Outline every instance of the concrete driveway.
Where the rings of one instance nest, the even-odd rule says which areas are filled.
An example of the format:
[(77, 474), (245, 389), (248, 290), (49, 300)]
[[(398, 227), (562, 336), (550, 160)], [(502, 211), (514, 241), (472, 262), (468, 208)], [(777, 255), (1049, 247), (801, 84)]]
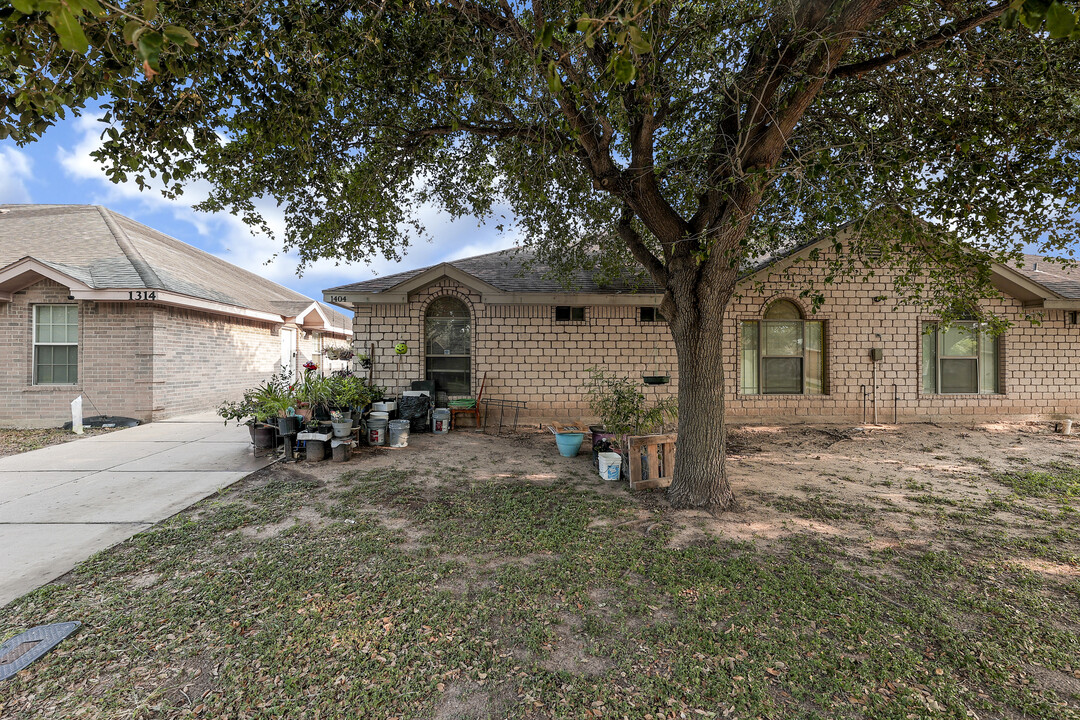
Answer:
[(270, 463), (272, 458), (253, 458), (247, 427), (226, 426), (213, 413), (155, 422), (0, 459), (0, 596), (0, 607), (72, 569), (86, 558), (144, 530)]

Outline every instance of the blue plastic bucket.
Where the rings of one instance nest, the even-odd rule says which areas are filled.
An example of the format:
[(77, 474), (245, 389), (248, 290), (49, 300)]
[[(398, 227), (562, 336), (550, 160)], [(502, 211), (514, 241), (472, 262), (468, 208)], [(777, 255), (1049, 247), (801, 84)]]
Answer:
[(584, 433), (556, 433), (555, 436), (559, 452), (564, 457), (575, 457), (578, 453), (583, 442)]

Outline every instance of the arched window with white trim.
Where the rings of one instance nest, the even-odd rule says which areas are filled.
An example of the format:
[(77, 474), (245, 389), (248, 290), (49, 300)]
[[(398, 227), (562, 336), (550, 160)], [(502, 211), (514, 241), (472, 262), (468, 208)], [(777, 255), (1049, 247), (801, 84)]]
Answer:
[(824, 322), (805, 320), (798, 306), (789, 300), (779, 300), (769, 305), (761, 320), (745, 320), (741, 326), (741, 394), (822, 394), (824, 390)]

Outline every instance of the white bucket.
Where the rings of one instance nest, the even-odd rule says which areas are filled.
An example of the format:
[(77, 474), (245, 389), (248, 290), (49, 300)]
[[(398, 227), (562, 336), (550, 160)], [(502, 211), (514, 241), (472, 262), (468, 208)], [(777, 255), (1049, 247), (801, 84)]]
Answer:
[(436, 434), (446, 434), (449, 430), (451, 413), (449, 409), (441, 408), (436, 408), (432, 414), (432, 432)]
[(599, 474), (602, 479), (608, 481), (617, 481), (620, 479), (621, 457), (618, 453), (606, 452), (598, 453), (599, 465)]
[(390, 447), (399, 448), (407, 447), (408, 443), (410, 428), (410, 421), (406, 420), (393, 420), (389, 422), (389, 428), (388, 443)]
[(389, 413), (394, 411), (396, 407), (396, 403), (392, 402), (376, 402), (372, 404), (372, 412), (378, 412)]
[(372, 411), (369, 416), (369, 420), (389, 420), (389, 413), (385, 411)]
[(369, 445), (374, 446), (383, 446), (386, 442), (388, 421), (384, 419), (371, 418), (368, 422), (367, 427), (367, 437)]

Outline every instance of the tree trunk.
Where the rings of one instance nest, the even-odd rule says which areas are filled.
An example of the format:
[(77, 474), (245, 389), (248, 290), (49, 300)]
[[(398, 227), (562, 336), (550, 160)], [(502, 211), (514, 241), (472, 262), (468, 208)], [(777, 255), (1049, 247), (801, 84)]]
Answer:
[(735, 499), (727, 479), (725, 467), (726, 436), (723, 359), (723, 332), (726, 298), (703, 304), (700, 298), (695, 298), (694, 307), (679, 309), (677, 320), (671, 324), (678, 360), (679, 375), (678, 402), (679, 411), (677, 449), (673, 480), (668, 490), (668, 500), (677, 508), (701, 508), (714, 512), (732, 509)]

